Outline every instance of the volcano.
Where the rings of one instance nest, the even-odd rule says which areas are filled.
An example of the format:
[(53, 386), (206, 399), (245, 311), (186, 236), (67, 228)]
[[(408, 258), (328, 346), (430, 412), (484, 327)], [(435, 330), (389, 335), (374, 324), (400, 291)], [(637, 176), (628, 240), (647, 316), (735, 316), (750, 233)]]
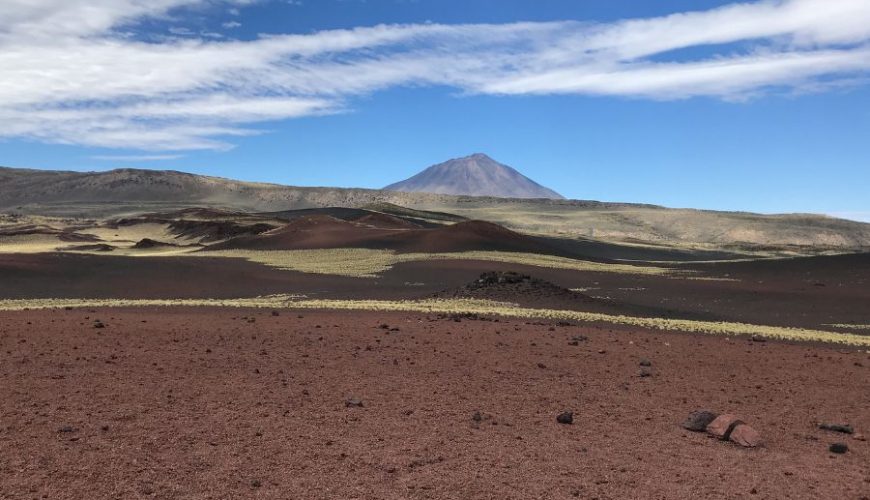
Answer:
[(385, 187), (386, 190), (409, 192), (422, 192), (442, 194), (497, 197), (508, 198), (564, 199), (560, 194), (533, 181), (513, 168), (498, 162), (484, 154), (478, 153), (467, 157), (450, 160), (430, 167), (408, 179)]

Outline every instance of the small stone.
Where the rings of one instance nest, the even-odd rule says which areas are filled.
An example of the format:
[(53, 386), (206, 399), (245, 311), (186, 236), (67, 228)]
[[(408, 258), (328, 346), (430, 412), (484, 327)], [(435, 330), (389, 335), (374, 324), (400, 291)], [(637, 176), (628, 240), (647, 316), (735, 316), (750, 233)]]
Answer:
[(275, 310), (274, 310), (270, 313), (275, 317), (280, 316), (280, 312)]
[(545, 364), (541, 363), (537, 363), (537, 367), (540, 369), (545, 369), (547, 368)]
[(705, 431), (708, 425), (715, 420), (719, 416), (715, 413), (707, 410), (692, 411), (682, 425), (683, 428), (694, 432), (701, 432)]
[(722, 440), (728, 440), (732, 431), (739, 425), (744, 423), (735, 416), (736, 415), (728, 414), (717, 416), (706, 428), (706, 432), (712, 436)]
[(834, 443), (829, 446), (829, 451), (832, 453), (839, 454), (843, 454), (847, 452), (848, 450), (848, 446), (844, 443)]
[(753, 428), (745, 424), (739, 424), (730, 432), (729, 440), (741, 446), (751, 448), (761, 446), (763, 442), (759, 433)]
[(556, 421), (561, 424), (569, 425), (573, 423), (573, 412), (566, 411), (556, 416)]
[(98, 320), (95, 320), (93, 326), (94, 328), (99, 329), (105, 328), (105, 324)]
[(646, 368), (642, 368), (639, 373), (639, 377), (644, 378), (651, 377), (652, 375), (652, 371)]
[(481, 413), (478, 411), (476, 411), (472, 416), (472, 420), (475, 422), (481, 422), (483, 418)]
[(639, 366), (644, 367), (651, 367), (652, 363), (647, 359), (641, 359), (639, 363)]
[(259, 488), (262, 486), (262, 482), (260, 480), (256, 479), (255, 479), (251, 481), (251, 486), (254, 488)]
[(64, 426), (58, 429), (59, 434), (60, 433), (71, 433), (76, 432), (76, 429), (71, 426)]
[(763, 343), (767, 341), (767, 339), (758, 335), (752, 335), (749, 339), (753, 342)]
[(363, 407), (364, 405), (362, 400), (354, 398), (350, 398), (345, 401), (345, 406), (348, 407)]
[(819, 429), (830, 431), (842, 433), (847, 434), (854, 434), (854, 429), (849, 425), (837, 424), (823, 423), (819, 425)]

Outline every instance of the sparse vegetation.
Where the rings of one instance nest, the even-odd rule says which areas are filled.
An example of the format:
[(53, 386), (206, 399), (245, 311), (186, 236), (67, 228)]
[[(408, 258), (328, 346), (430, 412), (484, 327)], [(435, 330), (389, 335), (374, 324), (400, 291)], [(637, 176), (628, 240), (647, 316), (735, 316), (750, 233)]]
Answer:
[(675, 272), (666, 268), (620, 264), (605, 264), (546, 255), (525, 253), (479, 251), (450, 253), (420, 253), (398, 254), (388, 250), (356, 249), (344, 249), (290, 250), (265, 251), (235, 250), (213, 251), (193, 254), (189, 256), (236, 258), (241, 258), (280, 269), (311, 273), (373, 278), (387, 271), (397, 264), (404, 262), (431, 260), (477, 260), (581, 271), (622, 273), (648, 275), (667, 275)]
[(836, 328), (844, 329), (863, 330), (870, 330), (870, 324), (827, 324), (823, 326), (826, 326)]
[(0, 310), (46, 309), (68, 307), (137, 307), (149, 306), (230, 307), (348, 310), (391, 311), (450, 314), (472, 314), (548, 320), (611, 323), (658, 330), (692, 332), (723, 336), (754, 336), (781, 340), (821, 342), (870, 347), (870, 336), (820, 330), (729, 322), (717, 322), (628, 316), (565, 310), (524, 308), (508, 303), (463, 299), (437, 299), (417, 301), (355, 300), (311, 300), (301, 296), (273, 295), (252, 298), (232, 299), (171, 299), (151, 300), (97, 299), (33, 299), (0, 301)]

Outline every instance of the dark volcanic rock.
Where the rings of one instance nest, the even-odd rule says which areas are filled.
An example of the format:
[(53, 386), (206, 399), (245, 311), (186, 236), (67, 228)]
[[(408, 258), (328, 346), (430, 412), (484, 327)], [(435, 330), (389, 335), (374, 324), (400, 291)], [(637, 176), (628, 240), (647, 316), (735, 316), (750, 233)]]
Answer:
[(556, 416), (556, 421), (561, 424), (568, 424), (568, 425), (573, 423), (573, 412), (566, 411)]
[[(557, 285), (550, 282), (517, 272), (506, 271), (504, 272), (488, 272), (481, 274), (478, 279), (464, 286), (455, 289), (447, 290), (434, 294), (434, 298), (468, 298), (501, 301), (524, 304), (536, 304), (545, 303), (552, 307), (554, 306), (570, 308), (580, 305), (597, 303), (596, 299)], [(579, 342), (586, 339), (577, 337), (571, 340)]]
[(719, 414), (706, 410), (697, 410), (690, 413), (686, 420), (683, 422), (682, 427), (693, 432), (702, 432), (706, 430), (707, 426), (717, 418)]
[(847, 434), (854, 434), (854, 429), (850, 425), (836, 424), (823, 423), (819, 425), (819, 429), (825, 430)]
[(848, 446), (844, 443), (834, 443), (829, 446), (829, 451), (832, 453), (839, 454), (843, 454), (847, 452), (848, 450)]

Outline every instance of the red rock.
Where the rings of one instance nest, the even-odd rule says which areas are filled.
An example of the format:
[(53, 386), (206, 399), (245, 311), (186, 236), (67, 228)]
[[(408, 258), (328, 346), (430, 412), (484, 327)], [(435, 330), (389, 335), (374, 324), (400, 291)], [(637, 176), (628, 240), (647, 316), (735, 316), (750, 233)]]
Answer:
[(755, 429), (748, 425), (744, 424), (738, 424), (732, 431), (729, 437), (730, 441), (742, 446), (751, 448), (761, 446), (763, 443), (761, 436)]
[(719, 416), (710, 423), (706, 428), (707, 433), (722, 440), (727, 440), (729, 437), (732, 430), (739, 424), (743, 424), (735, 415), (729, 414), (725, 414)]

